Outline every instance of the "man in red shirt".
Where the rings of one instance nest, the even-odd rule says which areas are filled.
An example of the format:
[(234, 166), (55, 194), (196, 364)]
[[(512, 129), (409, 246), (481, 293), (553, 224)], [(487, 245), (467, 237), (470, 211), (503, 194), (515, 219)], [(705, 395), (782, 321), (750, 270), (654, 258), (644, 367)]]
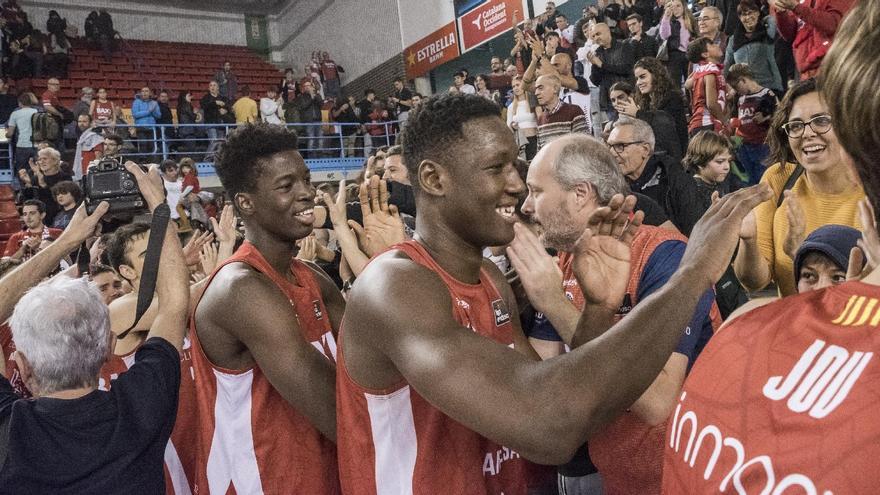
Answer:
[[(55, 78), (50, 78), (47, 82), (47, 89), (42, 95), (41, 102), (45, 111), (53, 116), (57, 121), (60, 129), (63, 125), (64, 115), (62, 111), (66, 109), (62, 106), (58, 97), (58, 93), (60, 89), (60, 81)], [(53, 143), (53, 147), (63, 151), (63, 135), (59, 132), (58, 139)]]
[(339, 98), (340, 94), (340, 81), (339, 72), (345, 72), (343, 68), (337, 65), (330, 57), (329, 52), (323, 52), (320, 66), (321, 74), (324, 86), (324, 96), (328, 98)]
[(46, 206), (41, 200), (32, 199), (24, 202), (22, 209), (22, 220), (25, 225), (25, 230), (14, 233), (8, 240), (3, 255), (21, 260), (25, 260), (36, 254), (42, 241), (50, 238), (55, 239), (61, 234), (62, 230), (46, 227), (43, 223), (46, 213)]
[[(785, 298), (742, 315), (727, 324), (706, 347), (684, 385), (667, 431), (663, 485), (664, 493), (876, 493), (880, 475), (877, 465), (880, 454), (880, 420), (873, 414), (880, 406), (877, 384), (880, 379), (880, 332), (880, 270), (872, 266), (862, 279)], [(875, 129), (867, 125), (880, 111), (880, 69), (875, 48), (880, 44), (880, 2), (860, 2), (842, 25), (822, 67), (824, 101), (828, 103), (836, 136), (853, 159), (854, 167), (869, 199), (878, 204), (880, 188), (876, 154), (880, 141)], [(866, 202), (860, 209), (864, 243), (872, 261), (879, 254), (876, 215)]]

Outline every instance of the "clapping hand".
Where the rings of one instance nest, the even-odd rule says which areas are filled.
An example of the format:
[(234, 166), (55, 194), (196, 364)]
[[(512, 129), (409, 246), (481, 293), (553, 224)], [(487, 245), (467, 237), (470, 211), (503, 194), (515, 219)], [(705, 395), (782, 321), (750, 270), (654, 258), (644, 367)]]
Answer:
[(880, 261), (880, 237), (878, 233), (875, 214), (873, 207), (868, 199), (864, 199), (859, 202), (859, 217), (862, 228), (862, 238), (858, 242), (858, 246), (851, 249), (846, 280), (861, 280), (875, 269)]
[(805, 236), (806, 224), (805, 215), (797, 197), (791, 190), (786, 190), (784, 194), (787, 207), (787, 218), (789, 226), (787, 234), (783, 244), (783, 250), (790, 258), (794, 259), (797, 251), (804, 240)]
[(616, 312), (625, 294), (629, 279), (631, 243), (644, 218), (644, 212), (635, 211), (636, 197), (617, 194), (612, 198), (607, 206), (599, 208), (590, 216), (588, 227), (577, 242), (573, 251), (573, 268), (587, 304), (603, 307), (607, 310)]
[(727, 195), (715, 201), (693, 229), (684, 255), (680, 264), (680, 268), (700, 275), (707, 289), (716, 282), (726, 270), (737, 244), (738, 239), (742, 237), (744, 220), (758, 204), (771, 199), (772, 191), (770, 187), (762, 183)]
[(235, 227), (236, 218), (232, 204), (225, 204), (221, 213), (219, 223), (216, 218), (211, 218), (214, 234), (214, 238), (220, 243), (234, 243), (237, 237), (237, 233)]
[(296, 256), (297, 259), (310, 262), (314, 262), (317, 256), (317, 252), (316, 239), (314, 235), (310, 235), (298, 241), (299, 251)]
[(517, 236), (506, 250), (507, 255), (526, 292), (529, 301), (536, 310), (548, 314), (555, 301), (566, 298), (562, 288), (562, 273), (558, 265), (558, 259), (550, 256), (536, 235), (523, 225), (518, 223), (513, 226)]
[(364, 251), (368, 256), (372, 257), (389, 247), (405, 240), (404, 226), (396, 206), (388, 204), (388, 194), (386, 181), (380, 180), (377, 175), (360, 185), (359, 196), (363, 218), (363, 226), (352, 220), (348, 221), (349, 226), (354, 230)]
[(200, 232), (197, 230), (183, 248), (184, 259), (187, 266), (194, 266), (200, 263), (200, 253), (204, 245), (213, 241), (214, 237), (214, 234), (210, 232)]

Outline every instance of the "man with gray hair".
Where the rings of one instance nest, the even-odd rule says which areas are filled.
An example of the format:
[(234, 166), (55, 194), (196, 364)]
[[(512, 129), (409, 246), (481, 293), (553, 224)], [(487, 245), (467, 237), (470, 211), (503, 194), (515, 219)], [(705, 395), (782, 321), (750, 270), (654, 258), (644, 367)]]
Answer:
[(701, 215), (700, 198), (695, 181), (685, 173), (680, 164), (664, 152), (655, 150), (655, 137), (650, 125), (639, 119), (621, 115), (615, 123), (607, 141), (617, 162), (631, 189), (635, 192), (643, 194), (659, 203), (676, 227), (688, 236)]
[[(533, 347), (546, 359), (564, 353), (563, 343), (573, 348), (600, 335), (631, 311), (634, 306), (665, 285), (679, 265), (686, 247), (686, 238), (677, 232), (642, 224), (643, 214), (639, 211), (629, 220), (639, 228), (630, 238), (619, 233), (591, 239), (592, 263), (584, 286), (575, 278), (571, 252), (586, 230), (596, 228), (589, 219), (600, 208), (621, 204), (628, 188), (613, 156), (601, 141), (585, 136), (567, 136), (554, 141), (539, 152), (528, 171), (527, 182), (529, 193), (521, 209), (539, 226), (540, 239), (525, 228), (520, 231), (509, 249), (509, 256), (533, 307), (541, 313), (530, 328), (524, 329)], [(688, 369), (721, 321), (714, 299), (714, 293), (710, 290), (703, 295), (674, 352), (652, 385), (625, 413), (589, 439), (590, 458), (598, 469), (606, 490), (613, 493), (659, 493), (665, 426)], [(591, 316), (592, 326), (588, 331), (576, 332), (581, 313)], [(570, 491), (584, 480), (563, 477), (560, 481)], [(558, 262), (544, 248), (556, 248), (559, 252)], [(635, 203), (634, 198), (623, 208), (631, 211)], [(641, 461), (621, 462), (621, 458)]]
[[(102, 202), (90, 217), (82, 205), (58, 239), (0, 281), (0, 320), (6, 320), (11, 313), (10, 325), (17, 348), (13, 356), (26, 386), (36, 398), (32, 400), (19, 400), (6, 379), (0, 380), (0, 486), (5, 493), (164, 493), (163, 456), (175, 421), (180, 377), (180, 355), (188, 307), (188, 275), (174, 224), (170, 222), (162, 245), (162, 257), (157, 280), (159, 314), (154, 321), (147, 342), (140, 348), (130, 369), (114, 381), (110, 391), (99, 390), (99, 373), (113, 346), (107, 308), (96, 288), (83, 279), (57, 278), (37, 286), (41, 279), (58, 265), (58, 261), (92, 235), (102, 215), (110, 206)], [(135, 177), (151, 212), (168, 215), (161, 181), (155, 168), (146, 174), (130, 161), (126, 167)]]

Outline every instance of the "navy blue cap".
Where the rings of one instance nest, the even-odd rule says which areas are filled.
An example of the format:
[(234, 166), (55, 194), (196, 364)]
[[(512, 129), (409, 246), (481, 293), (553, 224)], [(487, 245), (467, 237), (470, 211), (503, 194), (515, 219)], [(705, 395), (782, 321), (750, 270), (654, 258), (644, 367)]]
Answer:
[(794, 260), (794, 268), (795, 282), (799, 282), (801, 269), (806, 256), (812, 252), (818, 252), (829, 258), (842, 270), (847, 271), (851, 249), (857, 246), (857, 241), (862, 238), (861, 232), (849, 226), (837, 225), (824, 225), (812, 232), (799, 247)]

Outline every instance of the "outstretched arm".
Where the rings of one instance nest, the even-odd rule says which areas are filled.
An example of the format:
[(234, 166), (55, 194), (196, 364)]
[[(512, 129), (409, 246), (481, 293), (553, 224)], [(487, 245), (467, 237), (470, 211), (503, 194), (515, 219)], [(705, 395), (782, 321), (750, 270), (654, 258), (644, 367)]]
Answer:
[[(389, 255), (376, 260), (362, 275), (359, 283), (370, 290), (354, 290), (344, 318), (349, 338), (390, 360), (403, 377), (427, 400), (454, 419), (486, 437), (514, 449), (536, 462), (555, 464), (565, 463), (589, 436), (631, 404), (647, 389), (666, 363), (701, 295), (721, 276), (735, 246), (737, 227), (747, 212), (770, 194), (760, 186), (726, 196), (709, 210), (695, 230), (679, 270), (662, 289), (639, 304), (632, 313), (601, 336), (567, 354), (548, 361), (536, 362), (460, 326), (451, 315), (452, 301), (445, 285), (436, 275), (410, 261)], [(405, 302), (387, 312), (388, 300)], [(582, 284), (581, 266), (575, 261), (575, 271)], [(516, 415), (498, 414), (505, 409), (519, 411)], [(578, 327), (590, 324), (582, 317)]]

